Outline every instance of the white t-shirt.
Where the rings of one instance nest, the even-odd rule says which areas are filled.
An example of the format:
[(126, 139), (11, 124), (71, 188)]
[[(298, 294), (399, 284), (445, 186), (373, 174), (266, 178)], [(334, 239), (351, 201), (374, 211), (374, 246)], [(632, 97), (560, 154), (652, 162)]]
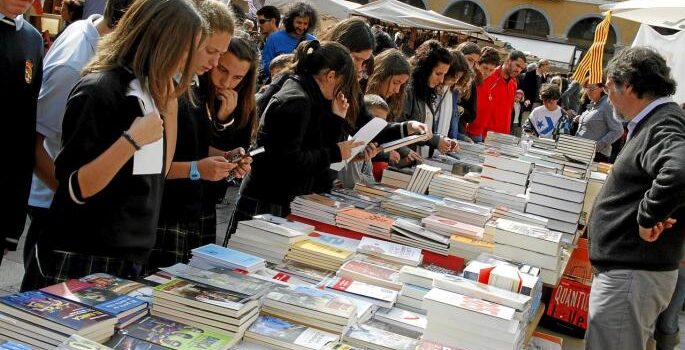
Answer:
[(537, 132), (539, 137), (546, 138), (553, 138), (553, 132), (559, 121), (562, 116), (562, 111), (560, 107), (558, 107), (553, 111), (548, 111), (544, 105), (538, 107), (533, 110), (529, 117), (530, 122)]

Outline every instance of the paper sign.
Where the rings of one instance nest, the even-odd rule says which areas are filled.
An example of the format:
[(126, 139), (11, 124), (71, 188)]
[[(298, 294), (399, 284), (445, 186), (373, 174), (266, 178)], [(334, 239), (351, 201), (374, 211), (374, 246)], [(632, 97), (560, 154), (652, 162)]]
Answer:
[[(164, 146), (163, 137), (152, 143), (142, 146), (140, 150), (136, 151), (134, 154), (133, 175), (161, 174), (163, 169)], [(134, 96), (138, 98), (142, 111), (144, 115), (154, 112), (159, 112), (153, 100), (148, 91), (143, 89), (138, 79), (134, 79), (129, 85), (127, 96)]]

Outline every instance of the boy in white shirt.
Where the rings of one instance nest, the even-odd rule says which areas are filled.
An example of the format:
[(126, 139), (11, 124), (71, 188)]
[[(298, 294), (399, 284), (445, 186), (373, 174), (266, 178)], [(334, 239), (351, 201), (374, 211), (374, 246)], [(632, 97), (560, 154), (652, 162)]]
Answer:
[(558, 106), (558, 102), (560, 98), (560, 94), (558, 86), (551, 84), (543, 84), (540, 89), (540, 95), (543, 105), (534, 109), (523, 127), (525, 132), (541, 138), (552, 138), (556, 139), (561, 134), (570, 134), (571, 120), (563, 109)]

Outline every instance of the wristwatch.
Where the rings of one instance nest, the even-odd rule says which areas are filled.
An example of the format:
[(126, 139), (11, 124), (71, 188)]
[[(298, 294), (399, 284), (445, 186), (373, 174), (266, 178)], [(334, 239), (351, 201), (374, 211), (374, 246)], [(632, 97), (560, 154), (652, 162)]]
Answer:
[(190, 167), (189, 178), (194, 181), (199, 180), (201, 176), (197, 166), (197, 162), (195, 161), (191, 161), (190, 163)]

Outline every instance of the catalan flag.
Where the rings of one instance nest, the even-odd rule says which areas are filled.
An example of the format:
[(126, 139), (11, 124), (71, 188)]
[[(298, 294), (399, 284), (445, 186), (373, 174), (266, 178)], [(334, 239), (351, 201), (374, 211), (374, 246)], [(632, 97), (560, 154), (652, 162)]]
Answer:
[(572, 77), (573, 80), (583, 83), (589, 77), (588, 84), (596, 84), (602, 82), (603, 62), (604, 47), (605, 47), (610, 29), (611, 17), (611, 11), (608, 11), (604, 19), (597, 26), (595, 32), (594, 41), (587, 53), (581, 61)]

